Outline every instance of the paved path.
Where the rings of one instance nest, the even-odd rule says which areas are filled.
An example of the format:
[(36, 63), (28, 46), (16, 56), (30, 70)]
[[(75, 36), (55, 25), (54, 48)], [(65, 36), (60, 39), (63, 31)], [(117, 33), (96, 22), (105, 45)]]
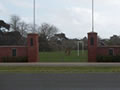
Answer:
[(0, 73), (0, 90), (120, 90), (120, 73), (98, 73), (80, 74), (47, 74), (43, 73), (35, 74), (31, 74), (13, 73)]
[(0, 63), (0, 66), (67, 66), (65, 67), (70, 66), (99, 66), (106, 67), (109, 66), (107, 67), (112, 66), (114, 67), (115, 66), (120, 66), (120, 63)]

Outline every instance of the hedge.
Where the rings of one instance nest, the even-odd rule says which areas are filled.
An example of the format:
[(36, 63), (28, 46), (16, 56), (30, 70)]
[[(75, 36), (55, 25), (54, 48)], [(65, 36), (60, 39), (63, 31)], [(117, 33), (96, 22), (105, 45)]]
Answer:
[(2, 57), (2, 62), (28, 62), (28, 61), (27, 57)]
[(97, 62), (120, 62), (120, 56), (97, 56)]

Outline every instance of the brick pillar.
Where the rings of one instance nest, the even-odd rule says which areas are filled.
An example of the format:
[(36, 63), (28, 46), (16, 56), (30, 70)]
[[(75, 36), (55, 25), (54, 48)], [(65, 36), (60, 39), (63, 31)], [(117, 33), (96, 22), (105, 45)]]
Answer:
[(98, 34), (94, 32), (90, 32), (89, 34), (88, 32), (88, 62), (96, 62), (97, 50), (97, 45), (98, 41), (96, 40), (98, 40), (97, 35)]
[(38, 54), (39, 56), (39, 51), (38, 38), (38, 34), (28, 34), (27, 42), (28, 48), (28, 61), (31, 62), (37, 62), (39, 58)]

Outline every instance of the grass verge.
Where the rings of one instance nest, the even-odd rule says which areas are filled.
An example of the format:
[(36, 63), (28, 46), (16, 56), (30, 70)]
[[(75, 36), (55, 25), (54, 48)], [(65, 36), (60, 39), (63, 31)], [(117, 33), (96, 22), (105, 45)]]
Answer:
[(100, 72), (120, 72), (120, 67), (30, 67), (28, 66), (24, 67), (16, 66), (18, 67), (8, 66), (10, 67), (6, 66), (8, 67), (4, 66), (1, 66), (0, 68), (0, 72), (15, 72), (30, 73), (85, 73)]

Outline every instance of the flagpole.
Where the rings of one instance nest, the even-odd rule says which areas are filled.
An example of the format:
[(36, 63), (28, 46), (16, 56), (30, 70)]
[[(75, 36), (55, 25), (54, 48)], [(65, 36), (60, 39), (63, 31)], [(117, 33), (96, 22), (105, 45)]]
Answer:
[(35, 32), (35, 31), (36, 27), (35, 29), (36, 19), (36, 13), (35, 4), (35, 0), (33, 0), (33, 23), (34, 27), (33, 25), (34, 29), (33, 32)]
[(94, 0), (92, 0), (92, 32), (94, 32)]

